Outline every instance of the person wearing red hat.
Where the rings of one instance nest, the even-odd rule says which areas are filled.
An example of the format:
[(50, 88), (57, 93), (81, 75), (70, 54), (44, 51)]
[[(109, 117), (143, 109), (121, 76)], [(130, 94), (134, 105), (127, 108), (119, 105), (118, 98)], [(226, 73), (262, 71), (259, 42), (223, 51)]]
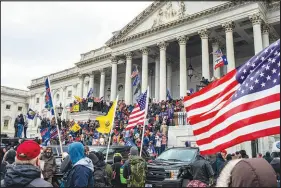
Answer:
[(41, 150), (39, 144), (34, 141), (30, 140), (24, 142), (17, 147), (15, 163), (7, 166), (7, 171), (4, 178), (1, 182), (1, 187), (53, 187), (52, 184), (40, 178), (41, 174), (41, 171), (39, 167), (40, 166), (39, 162), (40, 150)]

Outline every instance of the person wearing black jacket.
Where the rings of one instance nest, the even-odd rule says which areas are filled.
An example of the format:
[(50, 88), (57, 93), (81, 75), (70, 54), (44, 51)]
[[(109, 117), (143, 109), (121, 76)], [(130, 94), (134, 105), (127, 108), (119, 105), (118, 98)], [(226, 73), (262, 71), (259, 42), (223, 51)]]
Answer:
[(114, 158), (113, 159), (113, 166), (112, 164), (113, 176), (112, 183), (113, 187), (118, 187), (118, 188), (122, 187), (126, 187), (126, 184), (122, 184), (121, 182), (120, 173), (120, 168), (121, 168), (123, 164), (122, 163), (122, 158), (121, 154), (117, 153), (120, 155), (115, 154)]
[(211, 165), (203, 156), (199, 155), (195, 158), (197, 159), (191, 164), (191, 166), (190, 170), (193, 177), (193, 180), (198, 180), (202, 182), (207, 185), (212, 185), (214, 182), (214, 173), (213, 169)]

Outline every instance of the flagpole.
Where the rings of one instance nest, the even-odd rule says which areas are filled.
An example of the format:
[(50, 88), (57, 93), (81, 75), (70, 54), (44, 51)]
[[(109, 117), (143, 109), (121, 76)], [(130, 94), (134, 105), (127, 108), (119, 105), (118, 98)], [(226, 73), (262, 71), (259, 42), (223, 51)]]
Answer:
[(146, 100), (145, 115), (143, 127), (142, 136), (141, 145), (140, 152), (140, 156), (141, 158), (143, 148), (143, 144), (144, 136), (145, 126), (147, 114), (148, 109), (149, 97), (149, 85), (147, 88), (147, 96)]
[[(118, 102), (119, 95), (117, 95), (116, 101), (116, 105), (114, 109), (113, 120), (112, 118), (111, 126), (112, 124), (111, 129), (109, 135), (109, 139), (107, 149), (106, 155), (106, 159), (105, 162), (107, 163), (108, 156), (109, 152), (109, 150), (111, 139), (111, 133), (113, 129), (115, 116), (117, 106)], [(114, 103), (113, 104), (114, 106)]]
[[(56, 112), (54, 105), (54, 103), (53, 106), (53, 107), (55, 119), (58, 132), (58, 134), (60, 146), (62, 157), (63, 159), (63, 152), (61, 138), (60, 131), (58, 125), (57, 117)], [(52, 103), (53, 103), (53, 100), (51, 86), (49, 77), (47, 77), (50, 90), (50, 92)]]

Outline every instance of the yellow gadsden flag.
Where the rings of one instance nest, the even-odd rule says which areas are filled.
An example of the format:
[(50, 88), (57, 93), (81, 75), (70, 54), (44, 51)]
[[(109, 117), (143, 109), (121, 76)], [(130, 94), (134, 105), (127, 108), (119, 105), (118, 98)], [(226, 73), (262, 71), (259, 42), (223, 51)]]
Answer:
[(81, 128), (76, 122), (71, 128), (70, 130), (74, 132), (76, 132), (80, 130)]
[(97, 121), (99, 121), (99, 125), (100, 125), (96, 130), (100, 133), (108, 133), (110, 132), (113, 125), (113, 119), (115, 116), (115, 111), (117, 103), (117, 101), (115, 100), (107, 115), (105, 116), (101, 116), (96, 118)]
[(79, 96), (74, 96), (74, 97), (78, 102), (82, 102), (82, 98), (78, 97)]

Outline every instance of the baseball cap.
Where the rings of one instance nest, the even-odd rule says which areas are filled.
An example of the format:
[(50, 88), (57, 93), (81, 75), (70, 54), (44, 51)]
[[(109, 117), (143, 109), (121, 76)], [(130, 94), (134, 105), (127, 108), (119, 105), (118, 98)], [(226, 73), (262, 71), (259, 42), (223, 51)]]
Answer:
[(22, 161), (31, 160), (39, 156), (41, 149), (39, 145), (39, 144), (34, 141), (30, 140), (27, 140), (18, 146), (17, 150), (17, 154), (16, 155), (17, 159)]

